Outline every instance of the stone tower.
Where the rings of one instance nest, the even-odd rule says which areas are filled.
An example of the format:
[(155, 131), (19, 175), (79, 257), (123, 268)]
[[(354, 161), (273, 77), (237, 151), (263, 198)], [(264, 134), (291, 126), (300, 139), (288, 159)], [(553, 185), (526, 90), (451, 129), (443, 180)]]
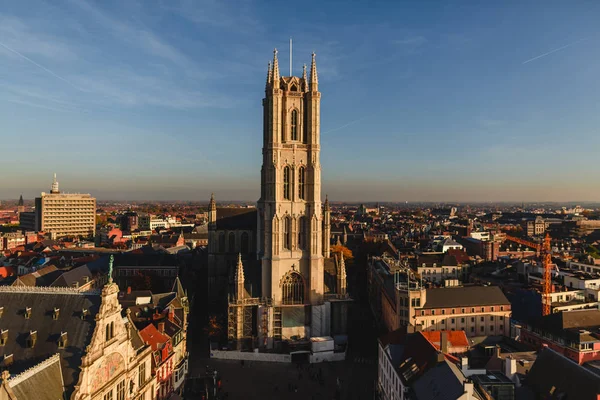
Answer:
[(24, 212), (25, 211), (24, 202), (22, 194), (21, 194), (19, 199), (18, 202), (17, 211), (19, 214)]
[(286, 77), (280, 76), (277, 54), (275, 49), (272, 63), (268, 68), (265, 96), (263, 100), (264, 121), (263, 134), (263, 163), (261, 173), (261, 197), (258, 203), (258, 251), (262, 264), (262, 297), (272, 299), (273, 305), (308, 305), (317, 306), (323, 304), (324, 279), (323, 236), (323, 218), (321, 200), (320, 129), (320, 97), (315, 56), (313, 52), (309, 78), (307, 79), (305, 65), (302, 77), (292, 76)]

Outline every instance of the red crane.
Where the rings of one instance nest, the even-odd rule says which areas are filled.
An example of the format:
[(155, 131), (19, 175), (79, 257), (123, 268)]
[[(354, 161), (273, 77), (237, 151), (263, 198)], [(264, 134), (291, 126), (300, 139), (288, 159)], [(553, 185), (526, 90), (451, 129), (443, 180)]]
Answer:
[(542, 298), (543, 316), (551, 314), (551, 306), (550, 295), (552, 292), (551, 269), (552, 260), (551, 257), (551, 237), (547, 232), (543, 242), (544, 243), (537, 243), (507, 235), (506, 234), (506, 239), (535, 249), (538, 257), (541, 255), (541, 260), (543, 264), (544, 271), (543, 278)]

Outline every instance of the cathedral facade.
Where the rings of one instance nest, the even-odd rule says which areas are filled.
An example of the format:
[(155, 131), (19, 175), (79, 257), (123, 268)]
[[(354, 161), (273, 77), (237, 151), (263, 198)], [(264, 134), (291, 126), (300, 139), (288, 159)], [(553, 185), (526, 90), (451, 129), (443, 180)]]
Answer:
[[(269, 62), (263, 106), (263, 132), (261, 182), (261, 195), (256, 208), (240, 219), (240, 223), (249, 218), (252, 211), (256, 225), (243, 224), (239, 229), (246, 230), (253, 228), (253, 232), (222, 231), (219, 227), (231, 227), (236, 220), (222, 221), (212, 198), (209, 213), (209, 272), (210, 282), (215, 282), (220, 278), (228, 282), (229, 303), (228, 337), (240, 347), (243, 341), (251, 342), (253, 347), (273, 348), (283, 341), (297, 341), (331, 334), (331, 299), (342, 295), (327, 289), (324, 283), (327, 263), (331, 264), (330, 253), (330, 210), (327, 199), (323, 205), (321, 199), (320, 128), (320, 94), (315, 53), (313, 53), (309, 74), (305, 64), (302, 76), (281, 76), (276, 50), (271, 64)], [(337, 285), (345, 297), (345, 271), (335, 274), (344, 279), (343, 285)], [(219, 249), (225, 250), (229, 248), (238, 252), (220, 256)], [(247, 242), (254, 246), (251, 256), (247, 252)], [(231, 237), (231, 245), (227, 247), (227, 237)]]

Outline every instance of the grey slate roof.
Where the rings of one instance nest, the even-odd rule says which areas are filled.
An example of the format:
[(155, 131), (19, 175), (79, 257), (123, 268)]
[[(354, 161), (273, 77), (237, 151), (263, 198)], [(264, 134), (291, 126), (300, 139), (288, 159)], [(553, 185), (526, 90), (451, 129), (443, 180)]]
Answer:
[(418, 400), (427, 400), (431, 399), (442, 400), (454, 400), (460, 397), (464, 392), (463, 384), (465, 377), (457, 366), (445, 359), (444, 362), (439, 363), (428, 371), (413, 384), (412, 388)]
[(428, 289), (426, 293), (426, 302), (423, 308), (428, 309), (437, 308), (460, 307), (482, 306), (495, 305), (510, 305), (509, 301), (499, 287), (495, 286), (465, 286), (463, 287), (451, 287)]
[(20, 376), (14, 377), (8, 383), (17, 399), (54, 400), (64, 399), (64, 386), (62, 377), (60, 357), (52, 357), (37, 366), (32, 370)]
[[(73, 290), (65, 290), (58, 292), (48, 288), (23, 288), (22, 292), (19, 288), (9, 287), (13, 290), (0, 290), (0, 306), (3, 310), (0, 320), (0, 329), (8, 331), (8, 339), (5, 345), (0, 347), (0, 368), (4, 369), (8, 368), (11, 374), (20, 373), (27, 369), (32, 367), (56, 353), (60, 353), (63, 378), (66, 387), (72, 388), (77, 382), (79, 375), (79, 368), (85, 348), (90, 342), (95, 325), (94, 317), (98, 311), (102, 296), (95, 294), (81, 294)], [(31, 331), (37, 331), (37, 342), (33, 348), (28, 347), (27, 341)], [(58, 342), (61, 332), (67, 332), (67, 348), (58, 348)], [(13, 354), (13, 363), (6, 366), (3, 356)], [(31, 318), (25, 318), (25, 307), (31, 307)], [(83, 309), (88, 309), (89, 315), (82, 320), (81, 315)], [(59, 309), (59, 315), (57, 319), (53, 319), (53, 312), (55, 308)]]
[(536, 398), (543, 399), (559, 399), (596, 400), (600, 389), (600, 376), (597, 375), (567, 358), (548, 348), (546, 348), (539, 353), (536, 361), (528, 374), (526, 384), (536, 393)]
[(93, 276), (87, 265), (83, 265), (65, 272), (56, 279), (50, 286), (59, 287), (71, 287), (77, 282), (78, 286), (82, 286), (88, 283), (85, 280), (87, 276), (88, 282), (92, 280)]
[(217, 222), (216, 220), (217, 230), (252, 230), (256, 229), (257, 219), (257, 210), (254, 208), (217, 208)]

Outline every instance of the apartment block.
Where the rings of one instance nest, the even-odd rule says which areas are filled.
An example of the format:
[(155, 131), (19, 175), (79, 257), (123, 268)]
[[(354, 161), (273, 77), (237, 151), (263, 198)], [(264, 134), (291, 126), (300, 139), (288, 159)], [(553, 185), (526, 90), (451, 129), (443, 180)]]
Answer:
[(34, 230), (49, 233), (55, 238), (70, 236), (94, 236), (96, 224), (96, 199), (89, 194), (60, 193), (55, 174), (50, 193), (42, 192), (40, 197), (35, 199), (35, 221), (36, 225)]

